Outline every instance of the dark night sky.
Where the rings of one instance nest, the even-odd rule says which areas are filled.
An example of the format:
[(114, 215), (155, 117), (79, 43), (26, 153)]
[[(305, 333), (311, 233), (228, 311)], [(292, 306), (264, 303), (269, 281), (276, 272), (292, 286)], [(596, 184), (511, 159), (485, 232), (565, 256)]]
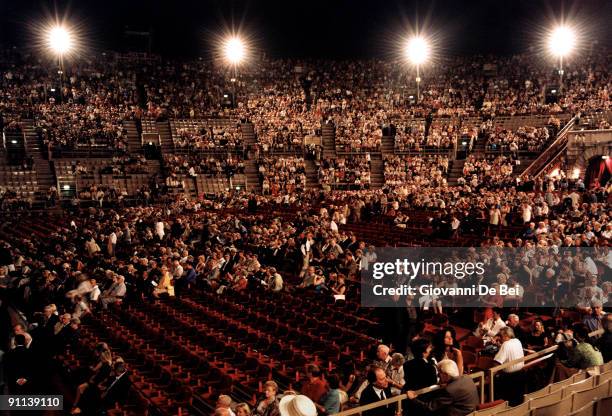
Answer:
[(612, 0), (543, 1), (539, 0), (439, 0), (426, 1), (378, 0), (312, 0), (308, 1), (278, 0), (72, 0), (0, 0), (0, 45), (29, 45), (33, 38), (31, 26), (53, 15), (55, 9), (84, 28), (84, 36), (92, 49), (124, 49), (123, 31), (126, 26), (137, 29), (153, 29), (153, 51), (168, 55), (205, 55), (210, 48), (210, 39), (225, 28), (238, 27), (252, 35), (258, 48), (274, 56), (292, 56), (350, 58), (385, 55), (393, 48), (389, 44), (395, 35), (406, 33), (416, 18), (434, 34), (445, 54), (462, 54), (480, 52), (501, 54), (523, 50), (534, 43), (541, 31), (563, 12), (580, 22), (590, 37), (608, 43), (611, 36), (609, 24), (612, 19)]

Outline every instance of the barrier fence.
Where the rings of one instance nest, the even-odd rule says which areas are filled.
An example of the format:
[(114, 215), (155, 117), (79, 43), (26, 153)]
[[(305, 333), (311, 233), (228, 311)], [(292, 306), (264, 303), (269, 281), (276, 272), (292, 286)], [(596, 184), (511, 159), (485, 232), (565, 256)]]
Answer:
[[(405, 393), (397, 396), (366, 405), (347, 410), (336, 414), (336, 416), (345, 416), (360, 415), (365, 412), (380, 407), (396, 404), (397, 408), (397, 414), (402, 414), (402, 402), (408, 399)], [(480, 393), (480, 399), (481, 403), (484, 403), (484, 395), (485, 373), (482, 371), (476, 373), (468, 374), (468, 376), (475, 380), (475, 384), (479, 387)], [(438, 385), (434, 385), (415, 391), (416, 395), (422, 395), (441, 389), (442, 387)]]
[[(558, 348), (557, 344), (547, 348), (512, 361), (495, 366), (488, 369), (467, 375), (472, 378), (479, 389), (480, 403), (485, 403), (485, 385), (487, 379), (489, 384), (489, 401), (495, 400), (495, 376), (500, 372), (507, 368), (520, 363), (524, 363), (524, 367), (519, 372), (536, 364), (555, 357), (555, 353)], [(404, 393), (391, 398), (339, 412), (334, 416), (344, 416), (361, 415), (365, 412), (382, 406), (397, 405), (397, 414), (401, 414), (402, 410), (402, 402), (409, 399)], [(416, 391), (417, 395), (421, 395), (441, 389), (442, 387), (438, 385), (434, 385)], [(590, 333), (588, 337), (594, 337), (602, 335), (604, 331), (600, 329)]]

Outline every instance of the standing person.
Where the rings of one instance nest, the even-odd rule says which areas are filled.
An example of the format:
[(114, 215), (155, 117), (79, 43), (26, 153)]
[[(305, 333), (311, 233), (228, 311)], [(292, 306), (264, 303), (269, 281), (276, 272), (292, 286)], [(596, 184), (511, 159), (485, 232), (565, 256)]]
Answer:
[(155, 233), (159, 240), (160, 241), (162, 241), (164, 239), (165, 233), (164, 227), (164, 223), (160, 218), (155, 224)]
[(3, 357), (4, 369), (4, 373), (9, 392), (11, 394), (26, 394), (32, 391), (34, 382), (33, 379), (33, 370), (32, 365), (33, 357), (32, 353), (26, 346), (26, 339), (24, 335), (19, 334), (14, 337), (15, 347), (5, 353)]
[[(522, 373), (523, 361), (503, 369), (503, 376), (500, 380), (500, 387), (496, 390), (505, 394), (502, 398), (509, 401), (512, 406), (519, 405), (523, 397), (523, 389), (516, 386), (523, 386)], [(504, 364), (524, 357), (523, 347), (520, 340), (516, 339), (513, 329), (509, 327), (504, 327), (499, 332), (501, 339), (501, 345), (493, 360), (500, 364)]]

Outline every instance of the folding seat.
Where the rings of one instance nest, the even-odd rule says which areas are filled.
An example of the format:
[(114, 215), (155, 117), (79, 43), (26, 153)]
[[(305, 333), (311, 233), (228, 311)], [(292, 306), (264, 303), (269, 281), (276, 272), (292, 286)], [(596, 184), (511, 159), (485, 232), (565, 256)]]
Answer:
[(474, 336), (469, 336), (461, 343), (464, 350), (468, 350), (476, 352), (483, 348), (483, 342), (481, 338)]
[(282, 351), (282, 346), (277, 342), (273, 342), (265, 352), (265, 354), (271, 357), (278, 357), (281, 355)]
[(486, 370), (493, 367), (497, 364), (492, 357), (484, 356), (478, 356), (477, 362), (474, 366), (470, 367), (470, 371), (475, 371)]
[(476, 411), (471, 413), (469, 416), (490, 416), (495, 415), (499, 412), (508, 408), (508, 402), (503, 400), (498, 400), (491, 402), (482, 404), (478, 406)]
[(551, 404), (546, 405), (541, 407), (532, 408), (530, 416), (554, 416), (570, 414), (573, 400), (573, 394), (570, 394), (559, 400)]
[(557, 402), (561, 400), (563, 396), (562, 395), (562, 389), (549, 393), (545, 393), (535, 397), (532, 397), (528, 400), (526, 399), (525, 401), (529, 401), (529, 405), (530, 409), (534, 409), (534, 408), (546, 406)]
[(572, 410), (576, 411), (580, 409), (592, 401), (610, 396), (610, 386), (611, 382), (612, 381), (608, 380), (595, 387), (590, 389), (577, 392), (573, 395), (574, 399), (572, 406)]
[(610, 380), (612, 380), (612, 370), (610, 371), (608, 371), (595, 376), (596, 378), (596, 385), (602, 384), (604, 382)]
[[(550, 394), (550, 385), (548, 385), (543, 388), (534, 392), (530, 393), (524, 395), (524, 401), (528, 401), (532, 399), (536, 399), (547, 395)], [(465, 353), (464, 355), (464, 364), (465, 362)]]
[(568, 415), (569, 416), (593, 416), (595, 415), (596, 407), (596, 402), (591, 401), (579, 409), (574, 410), (573, 412)]
[(572, 395), (572, 393), (579, 392), (585, 390), (591, 389), (594, 387), (595, 377), (591, 377), (582, 381), (568, 385), (562, 389), (562, 396), (564, 397)]
[(253, 374), (256, 372), (259, 365), (259, 361), (254, 357), (247, 357), (242, 364), (242, 365), (237, 366), (241, 369), (241, 371), (247, 374)]

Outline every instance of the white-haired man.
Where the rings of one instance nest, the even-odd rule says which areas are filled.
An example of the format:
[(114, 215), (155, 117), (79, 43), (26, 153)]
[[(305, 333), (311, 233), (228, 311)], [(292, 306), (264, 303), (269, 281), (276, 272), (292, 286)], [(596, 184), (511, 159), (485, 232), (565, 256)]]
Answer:
[(377, 347), (376, 359), (373, 364), (384, 370), (387, 375), (390, 375), (391, 363), (390, 349), (387, 345), (381, 344)]
[(449, 359), (439, 361), (438, 365), (440, 380), (440, 384), (445, 386), (438, 395), (429, 400), (419, 400), (417, 394), (413, 391), (407, 391), (407, 397), (411, 400), (413, 404), (430, 412), (437, 415), (456, 416), (464, 416), (474, 411), (479, 403), (479, 398), (477, 388), (474, 382), (469, 376), (461, 375), (455, 362)]

